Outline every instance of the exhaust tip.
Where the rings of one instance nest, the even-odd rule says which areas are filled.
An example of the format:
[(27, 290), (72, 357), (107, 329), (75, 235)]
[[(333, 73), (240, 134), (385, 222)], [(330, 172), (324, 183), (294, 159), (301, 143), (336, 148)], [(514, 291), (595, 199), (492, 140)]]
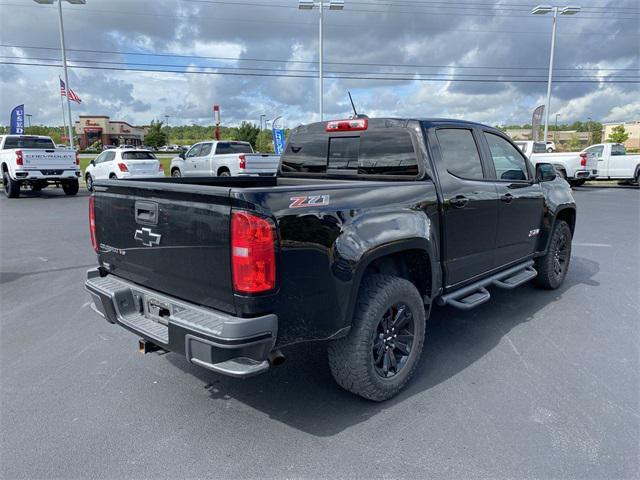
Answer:
[(283, 364), (286, 360), (286, 358), (280, 350), (273, 350), (269, 355), (268, 360), (270, 365), (274, 366), (278, 366)]

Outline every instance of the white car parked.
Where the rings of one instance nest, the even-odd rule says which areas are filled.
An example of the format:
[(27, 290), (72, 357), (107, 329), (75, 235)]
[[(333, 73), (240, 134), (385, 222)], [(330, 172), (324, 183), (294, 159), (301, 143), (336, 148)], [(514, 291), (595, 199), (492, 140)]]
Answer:
[(101, 153), (99, 156), (90, 162), (85, 171), (84, 176), (88, 190), (93, 191), (93, 181), (103, 179), (130, 179), (135, 178), (164, 176), (164, 170), (162, 165), (151, 151), (146, 150), (126, 149), (111, 149)]

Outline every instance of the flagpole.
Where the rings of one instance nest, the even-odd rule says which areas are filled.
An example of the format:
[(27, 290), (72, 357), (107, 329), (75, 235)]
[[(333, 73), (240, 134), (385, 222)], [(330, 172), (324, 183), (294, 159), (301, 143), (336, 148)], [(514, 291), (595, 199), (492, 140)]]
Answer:
[[(60, 97), (62, 114), (64, 128), (63, 133), (64, 137), (64, 133), (67, 129), (65, 116), (64, 103), (61, 89), (59, 88)], [(58, 86), (60, 87), (61, 78), (59, 76), (59, 84)], [(66, 84), (65, 86), (65, 97), (66, 95)]]
[(70, 86), (68, 78), (67, 65), (65, 42), (62, 12), (62, 0), (58, 1), (59, 23), (61, 45), (63, 64), (66, 98), (68, 117), (69, 125), (68, 123), (69, 143), (71, 149), (74, 149), (73, 127), (71, 109), (69, 97), (69, 92)]

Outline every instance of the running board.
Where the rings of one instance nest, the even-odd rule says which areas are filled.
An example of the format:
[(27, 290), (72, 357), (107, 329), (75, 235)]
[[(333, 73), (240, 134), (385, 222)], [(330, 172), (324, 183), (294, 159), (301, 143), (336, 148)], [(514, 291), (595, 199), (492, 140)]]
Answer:
[(486, 287), (491, 286), (496, 286), (500, 288), (512, 289), (525, 283), (537, 276), (537, 271), (533, 267), (534, 261), (530, 260), (473, 283), (472, 284), (438, 298), (438, 305), (444, 305), (448, 304), (454, 307), (465, 310), (469, 310), (478, 306), (488, 301), (492, 297)]

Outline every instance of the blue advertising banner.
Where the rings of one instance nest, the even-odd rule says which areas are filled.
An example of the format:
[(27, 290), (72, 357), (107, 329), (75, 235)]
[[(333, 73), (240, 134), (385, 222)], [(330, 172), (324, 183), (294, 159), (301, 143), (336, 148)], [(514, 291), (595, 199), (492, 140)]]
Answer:
[(285, 134), (284, 129), (279, 129), (273, 128), (273, 135), (275, 154), (281, 155), (284, 150), (285, 144)]
[(11, 134), (24, 134), (24, 104), (16, 106), (11, 112), (10, 131)]

